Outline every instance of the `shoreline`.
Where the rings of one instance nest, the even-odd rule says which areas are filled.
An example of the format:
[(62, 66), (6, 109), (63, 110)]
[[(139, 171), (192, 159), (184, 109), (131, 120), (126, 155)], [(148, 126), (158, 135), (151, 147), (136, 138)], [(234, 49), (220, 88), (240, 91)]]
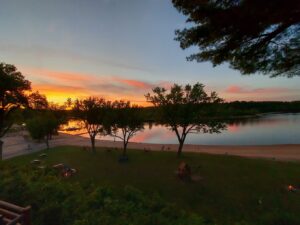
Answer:
[[(185, 144), (183, 148), (183, 153), (187, 152), (211, 154), (224, 155), (231, 155), (252, 158), (262, 158), (283, 161), (300, 161), (300, 144), (265, 145), (199, 145)], [(34, 142), (25, 139), (22, 135), (17, 135), (15, 136), (2, 138), (4, 142), (3, 151), (3, 158), (6, 159), (35, 152), (40, 151), (46, 148), (46, 144)], [(54, 139), (50, 141), (50, 147), (67, 146), (90, 147), (90, 139), (82, 136), (60, 133), (59, 135), (54, 137)], [(176, 152), (179, 144), (163, 144), (143, 143), (131, 142), (127, 144), (129, 149), (145, 150), (150, 151), (167, 151)], [(96, 140), (96, 147), (118, 148), (122, 148), (122, 142), (120, 141)]]

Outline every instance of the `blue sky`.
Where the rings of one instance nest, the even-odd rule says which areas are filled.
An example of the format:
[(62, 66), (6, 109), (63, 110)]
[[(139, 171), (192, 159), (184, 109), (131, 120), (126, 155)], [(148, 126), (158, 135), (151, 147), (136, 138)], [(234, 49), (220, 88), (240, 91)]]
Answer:
[(1, 56), (0, 61), (16, 65), (32, 82), (34, 89), (46, 94), (50, 100), (61, 102), (68, 97), (84, 97), (90, 95), (97, 95), (112, 99), (121, 98), (139, 102), (144, 102), (143, 94), (150, 92), (152, 87), (159, 85), (168, 87), (174, 82), (182, 84), (200, 82), (206, 85), (208, 90), (216, 90), (221, 96), (228, 100), (300, 100), (300, 77), (291, 78), (271, 78), (261, 75), (242, 76), (239, 72), (228, 68), (228, 65), (222, 65), (214, 68), (210, 63), (187, 62), (185, 58), (194, 50), (181, 50), (178, 42), (174, 41), (174, 30), (185, 26), (185, 18), (172, 5), (170, 0), (69, 0), (1, 0), (0, 15), (0, 48)]

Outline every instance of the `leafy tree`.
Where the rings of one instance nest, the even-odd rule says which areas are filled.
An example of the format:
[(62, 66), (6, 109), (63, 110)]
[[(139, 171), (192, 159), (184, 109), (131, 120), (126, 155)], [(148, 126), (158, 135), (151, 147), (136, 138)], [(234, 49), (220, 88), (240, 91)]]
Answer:
[(76, 117), (82, 121), (83, 121), (85, 129), (86, 129), (91, 141), (92, 149), (93, 152), (95, 152), (95, 139), (98, 134), (101, 135), (106, 135), (106, 129), (104, 129), (104, 127), (106, 123), (106, 119), (105, 117), (110, 106), (110, 102), (105, 101), (105, 99), (101, 98), (94, 97), (90, 97), (82, 100), (75, 100), (74, 105), (73, 111), (74, 111)]
[(66, 102), (64, 104), (64, 108), (67, 109), (72, 109), (73, 103), (71, 98), (67, 98)]
[[(28, 105), (28, 101), (25, 92), (31, 90), (31, 83), (25, 79), (21, 72), (19, 72), (15, 66), (10, 64), (0, 63), (0, 139), (3, 137), (12, 125), (13, 121), (11, 118), (12, 113), (22, 106)], [(3, 141), (0, 140), (0, 161), (2, 158), (2, 151)]]
[(157, 87), (153, 89), (153, 96), (149, 93), (145, 96), (148, 102), (150, 102), (161, 110), (161, 122), (165, 123), (175, 133), (179, 143), (177, 154), (179, 156), (181, 155), (183, 146), (187, 136), (190, 133), (218, 133), (225, 128), (224, 124), (218, 121), (214, 118), (209, 118), (213, 115), (209, 115), (207, 109), (212, 107), (215, 108), (217, 104), (221, 103), (223, 100), (219, 98), (216, 92), (213, 92), (209, 95), (205, 92), (203, 84), (197, 83), (192, 86), (188, 84), (184, 87), (175, 83), (171, 88), (169, 92), (163, 87)]
[(258, 72), (265, 74), (271, 74), (271, 76), (284, 76), (291, 77), (300, 74), (300, 2), (297, 0), (275, 0), (271, 1), (249, 0), (205, 0), (201, 1), (197, 0), (172, 0), (174, 6), (183, 14), (187, 17), (187, 22), (191, 25), (181, 30), (176, 30), (176, 39), (180, 42), (181, 48), (185, 49), (194, 46), (199, 47), (199, 53), (193, 54), (186, 59), (191, 60), (195, 60), (199, 62), (206, 61), (211, 61), (214, 66), (218, 65), (224, 62), (229, 62), (232, 68), (240, 70), (244, 74), (248, 74)]
[(116, 101), (112, 103), (113, 109), (110, 122), (111, 126), (110, 135), (119, 139), (122, 140), (123, 144), (123, 157), (127, 157), (127, 147), (130, 139), (138, 132), (144, 129), (143, 118), (141, 110), (138, 106), (132, 105), (134, 106), (131, 106), (129, 100), (128, 102), (122, 101)]
[(38, 110), (44, 110), (48, 108), (49, 106), (49, 104), (45, 95), (41, 94), (37, 91), (32, 93), (28, 96), (29, 106), (30, 108)]
[(47, 148), (48, 150), (49, 148), (49, 140), (51, 140), (53, 135), (57, 134), (58, 129), (60, 125), (60, 121), (59, 119), (55, 117), (54, 113), (50, 111), (45, 112), (37, 114), (31, 119), (26, 122), (27, 128), (32, 138), (36, 140), (41, 140), (45, 141)]

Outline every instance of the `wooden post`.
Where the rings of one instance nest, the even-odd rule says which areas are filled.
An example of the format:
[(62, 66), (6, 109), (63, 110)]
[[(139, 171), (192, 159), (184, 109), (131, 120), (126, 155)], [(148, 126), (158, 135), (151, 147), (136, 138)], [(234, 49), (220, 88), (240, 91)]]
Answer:
[(4, 225), (3, 216), (4, 215), (0, 215), (0, 225)]
[(31, 225), (31, 217), (30, 212), (31, 214), (31, 207), (29, 206), (25, 207), (22, 207), (6, 202), (0, 200), (0, 213), (3, 213), (1, 214), (0, 215), (0, 225), (4, 225), (7, 223), (3, 222), (7, 219), (11, 220), (10, 223), (13, 224)]
[(31, 215), (30, 217), (31, 211), (31, 207), (29, 206), (25, 208), (24, 209), (22, 213), (23, 213), (23, 225), (31, 225)]
[[(3, 143), (4, 143), (1, 139), (0, 141), (0, 162), (3, 158)], [(1, 224), (0, 223), (0, 225), (1, 225)]]

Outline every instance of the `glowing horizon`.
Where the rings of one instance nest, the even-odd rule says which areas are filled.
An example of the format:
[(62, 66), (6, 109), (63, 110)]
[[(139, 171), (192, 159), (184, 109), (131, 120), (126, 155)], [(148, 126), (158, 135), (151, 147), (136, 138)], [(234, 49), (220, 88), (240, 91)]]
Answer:
[[(154, 87), (158, 86), (167, 88), (168, 90), (173, 83), (168, 81), (161, 81), (153, 83), (140, 80), (126, 79), (116, 76), (99, 76), (91, 74), (61, 71), (54, 71), (46, 69), (41, 69), (21, 67), (21, 72), (27, 77), (36, 81), (32, 83), (32, 89), (46, 95), (48, 100), (52, 102), (62, 104), (69, 98), (74, 99), (80, 99), (92, 96), (102, 97), (108, 100), (127, 100), (134, 104), (142, 106), (150, 106), (152, 103), (147, 102), (144, 96), (146, 93), (151, 92)], [(248, 86), (231, 85), (220, 90), (215, 90), (218, 92), (219, 96), (225, 99), (225, 101), (269, 101), (270, 99), (266, 98), (256, 99), (256, 95), (272, 95), (278, 93), (287, 93), (292, 90), (285, 88), (272, 87), (266, 88), (252, 88)], [(209, 87), (205, 87), (207, 91), (216, 91)], [(39, 81), (42, 79), (47, 80), (47, 82)]]

